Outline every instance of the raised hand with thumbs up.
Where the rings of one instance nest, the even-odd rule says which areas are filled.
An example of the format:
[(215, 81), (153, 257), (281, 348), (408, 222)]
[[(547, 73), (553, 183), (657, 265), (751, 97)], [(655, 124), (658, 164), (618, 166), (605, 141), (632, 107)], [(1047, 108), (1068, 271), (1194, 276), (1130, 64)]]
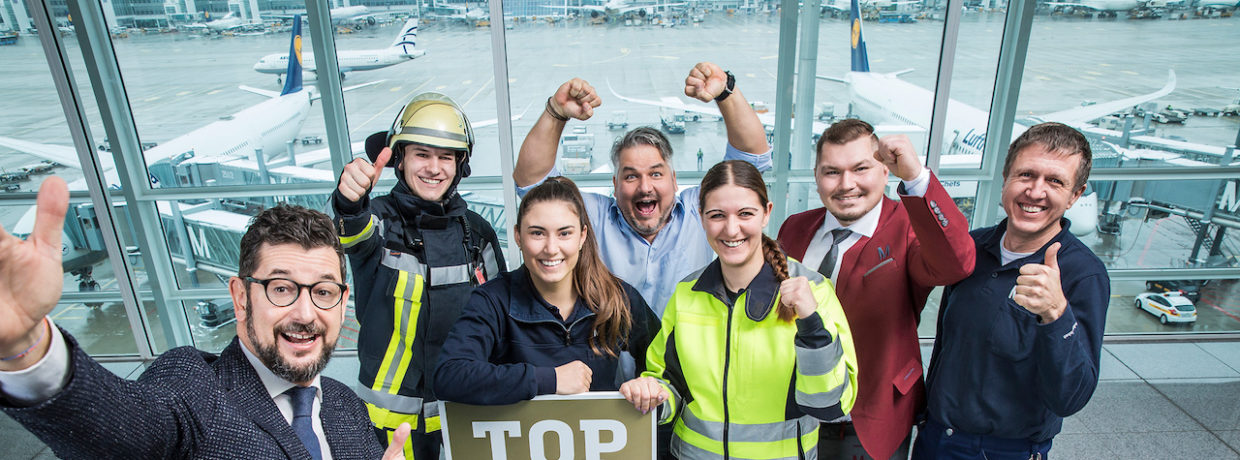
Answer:
[(1061, 286), (1060, 271), (1057, 261), (1057, 257), (1061, 244), (1057, 242), (1047, 248), (1043, 264), (1030, 263), (1022, 266), (1018, 277), (1013, 300), (1031, 312), (1039, 316), (1040, 322), (1044, 324), (1052, 322), (1060, 317), (1068, 305)]
[(362, 158), (358, 158), (345, 165), (339, 182), (338, 189), (342, 196), (352, 202), (357, 202), (367, 195), (378, 180), (384, 167), (391, 157), (391, 148), (384, 148), (378, 156), (374, 164)]

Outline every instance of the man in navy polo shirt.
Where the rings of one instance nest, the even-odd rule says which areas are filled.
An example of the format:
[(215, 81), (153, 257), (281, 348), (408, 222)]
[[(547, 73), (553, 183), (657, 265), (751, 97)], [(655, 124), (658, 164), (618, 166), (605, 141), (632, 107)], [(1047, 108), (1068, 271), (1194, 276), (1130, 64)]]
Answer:
[(1077, 130), (1058, 123), (1044, 123), (1029, 128), (1010, 147), (1003, 171), (1002, 205), (1008, 217), (996, 226), (970, 232), (976, 245), (976, 264), (972, 276), (946, 289), (938, 316), (937, 333), (927, 380), (927, 417), (914, 446), (913, 459), (1046, 459), (1053, 437), (1061, 430), (1062, 418), (1080, 411), (1090, 399), (1098, 382), (1100, 353), (1110, 289), (1106, 268), (1090, 249), (1069, 232), (1070, 222), (1062, 216), (1084, 192), (1093, 157), (1087, 140)]

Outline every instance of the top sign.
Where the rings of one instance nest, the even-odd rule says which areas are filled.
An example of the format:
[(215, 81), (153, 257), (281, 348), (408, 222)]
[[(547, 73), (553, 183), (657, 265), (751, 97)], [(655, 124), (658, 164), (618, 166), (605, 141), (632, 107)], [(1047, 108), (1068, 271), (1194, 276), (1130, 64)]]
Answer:
[(441, 415), (442, 431), (447, 459), (470, 460), (477, 459), (586, 460), (655, 459), (655, 412), (641, 414), (617, 392), (595, 392), (568, 396), (541, 396), (531, 400), (505, 406), (481, 406), (444, 402)]

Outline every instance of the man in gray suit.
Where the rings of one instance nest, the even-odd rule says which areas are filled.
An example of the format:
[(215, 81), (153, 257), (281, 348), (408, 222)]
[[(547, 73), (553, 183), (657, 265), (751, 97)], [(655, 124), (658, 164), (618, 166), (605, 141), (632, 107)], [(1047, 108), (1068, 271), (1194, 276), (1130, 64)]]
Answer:
[[(63, 458), (288, 458), (292, 459), (401, 458), (400, 443), (383, 453), (361, 402), (345, 385), (320, 375), (339, 337), (349, 293), (344, 281), (344, 257), (330, 219), (322, 213), (295, 206), (275, 206), (257, 215), (242, 239), (239, 273), (228, 282), (237, 318), (237, 337), (219, 356), (187, 347), (168, 350), (135, 382), (116, 377), (85, 354), (70, 334), (55, 327), (47, 315), (59, 301), (64, 277), (61, 265), (61, 235), (69, 195), (64, 180), (51, 176), (40, 188), (35, 228), (25, 242), (0, 229), (0, 408), (37, 436)], [(406, 424), (397, 436), (410, 432)]]

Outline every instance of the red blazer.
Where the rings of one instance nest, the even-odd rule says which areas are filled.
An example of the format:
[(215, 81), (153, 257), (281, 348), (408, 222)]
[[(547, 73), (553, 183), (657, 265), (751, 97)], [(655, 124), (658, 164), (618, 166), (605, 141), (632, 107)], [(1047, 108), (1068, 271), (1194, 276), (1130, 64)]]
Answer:
[[(858, 395), (851, 414), (860, 442), (869, 455), (877, 459), (888, 459), (908, 435), (917, 413), (924, 410), (925, 400), (917, 327), (929, 293), (936, 286), (952, 284), (971, 275), (975, 261), (975, 248), (966, 220), (933, 173), (925, 197), (903, 196), (898, 202), (884, 196), (879, 221), (873, 237), (863, 237), (844, 254), (836, 290), (850, 325), (858, 360)], [(793, 258), (802, 259), (815, 232), (823, 225), (826, 209), (819, 208), (790, 216), (779, 230), (778, 238), (785, 252)]]

